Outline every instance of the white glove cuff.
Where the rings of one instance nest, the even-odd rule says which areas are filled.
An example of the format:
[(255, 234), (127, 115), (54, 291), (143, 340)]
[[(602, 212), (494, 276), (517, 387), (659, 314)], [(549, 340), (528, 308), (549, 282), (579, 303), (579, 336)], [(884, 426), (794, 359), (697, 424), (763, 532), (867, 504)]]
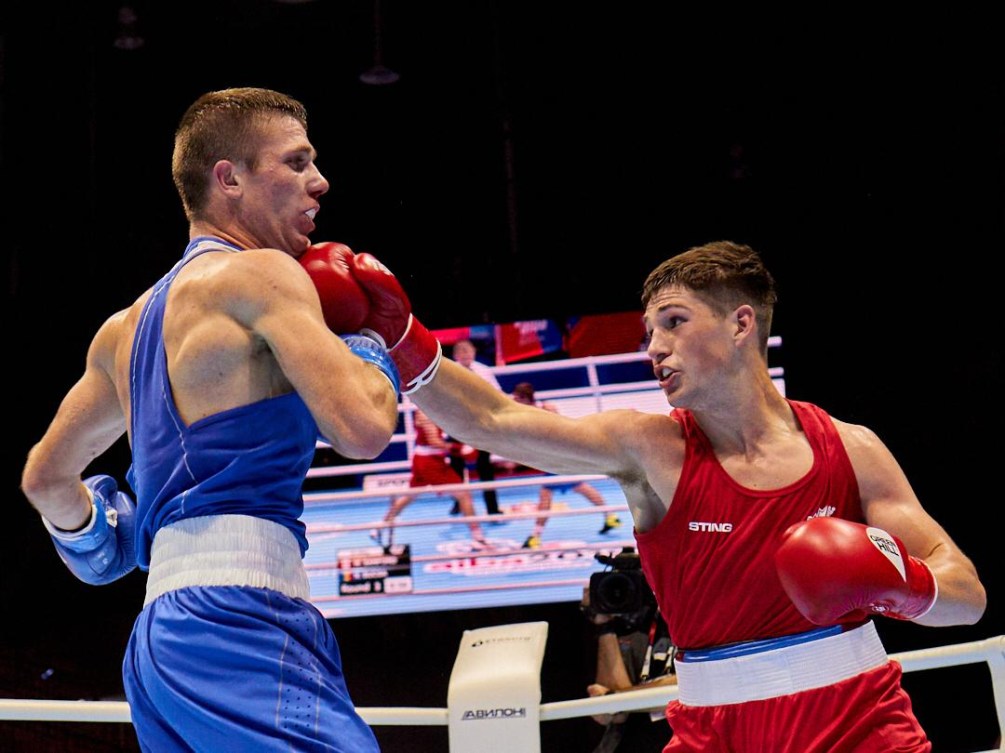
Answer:
[(359, 334), (374, 340), (383, 348), (387, 351), (388, 347), (382, 336), (374, 330), (367, 328), (360, 328)]

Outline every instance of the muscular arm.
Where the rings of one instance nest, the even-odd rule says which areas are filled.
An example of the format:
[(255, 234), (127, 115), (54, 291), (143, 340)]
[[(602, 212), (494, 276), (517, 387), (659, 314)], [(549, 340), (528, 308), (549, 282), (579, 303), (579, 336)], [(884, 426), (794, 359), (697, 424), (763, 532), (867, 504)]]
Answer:
[(899, 464), (884, 443), (869, 428), (836, 422), (856, 473), (866, 522), (900, 538), (912, 556), (924, 560), (935, 576), (938, 586), (938, 598), (929, 612), (915, 621), (930, 626), (945, 626), (977, 623), (986, 608), (986, 594), (973, 563), (960, 549), (945, 530), (922, 506)]
[(444, 360), (432, 381), (411, 395), (411, 400), (451, 436), (474, 447), (492, 452), (520, 464), (557, 474), (598, 474), (610, 476), (620, 484), (632, 513), (636, 529), (645, 532), (660, 522), (673, 496), (684, 455), (684, 440), (679, 426), (672, 417), (630, 410), (612, 410), (572, 418), (521, 403), (487, 385), (484, 381), (457, 364)]
[(612, 476), (639, 475), (642, 468), (635, 448), (647, 415), (627, 410), (610, 411), (573, 419), (515, 401), (508, 395), (492, 387), (468, 370), (444, 359), (433, 381), (411, 395), (412, 401), (451, 436), (477, 448), (487, 450), (519, 463), (553, 473), (603, 474)]
[(267, 343), (283, 373), (311, 410), (322, 434), (341, 455), (354, 458), (373, 458), (385, 449), (397, 425), (397, 397), (388, 380), (377, 368), (354, 355), (340, 338), (328, 330), (315, 286), (296, 260), (278, 251), (245, 251), (239, 257), (254, 264), (245, 269), (248, 296), (235, 304), (235, 315)]
[(54, 525), (63, 529), (71, 530), (83, 525), (90, 513), (90, 501), (80, 476), (93, 460), (112, 446), (126, 431), (125, 415), (117, 395), (113, 378), (115, 353), (124, 334), (125, 310), (108, 319), (97, 332), (88, 350), (84, 373), (65, 396), (43, 437), (30, 451), (22, 473), (21, 488), (31, 504)]

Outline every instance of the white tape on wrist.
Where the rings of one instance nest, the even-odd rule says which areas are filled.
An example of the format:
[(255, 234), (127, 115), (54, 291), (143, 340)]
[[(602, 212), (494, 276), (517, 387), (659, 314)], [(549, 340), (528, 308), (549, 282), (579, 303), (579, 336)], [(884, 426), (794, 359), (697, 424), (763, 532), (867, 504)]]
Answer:
[(372, 339), (379, 343), (381, 347), (383, 347), (386, 351), (388, 348), (384, 338), (380, 334), (373, 330), (368, 328), (361, 328), (358, 334)]

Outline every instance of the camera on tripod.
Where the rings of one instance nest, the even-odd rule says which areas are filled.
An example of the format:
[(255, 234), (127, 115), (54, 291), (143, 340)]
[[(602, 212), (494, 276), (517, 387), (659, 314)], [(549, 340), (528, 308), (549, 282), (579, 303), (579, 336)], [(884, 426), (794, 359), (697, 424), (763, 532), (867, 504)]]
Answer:
[(632, 547), (624, 547), (620, 553), (612, 557), (598, 553), (594, 555), (595, 559), (611, 568), (606, 571), (592, 574), (589, 583), (590, 609), (597, 614), (638, 617), (648, 612), (656, 606), (655, 598), (641, 568), (639, 556)]

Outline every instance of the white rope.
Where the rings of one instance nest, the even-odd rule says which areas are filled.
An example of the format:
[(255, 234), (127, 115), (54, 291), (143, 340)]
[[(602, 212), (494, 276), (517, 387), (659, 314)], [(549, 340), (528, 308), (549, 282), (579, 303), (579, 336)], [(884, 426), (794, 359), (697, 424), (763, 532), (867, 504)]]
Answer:
[[(889, 658), (900, 662), (905, 672), (933, 669), (984, 662), (988, 662), (991, 672), (999, 729), (1005, 731), (1005, 634), (979, 641), (893, 654)], [(127, 723), (131, 721), (128, 703), (112, 701), (84, 701), (0, 699), (0, 720), (88, 722), (112, 722)], [(677, 697), (677, 688), (672, 684), (595, 697), (547, 703), (540, 705), (540, 718), (542, 722), (626, 711), (649, 711), (662, 709), (666, 703)], [(369, 707), (356, 709), (370, 726), (446, 726), (448, 722), (448, 708)], [(1005, 751), (1004, 746), (994, 750)]]
[(585, 481), (601, 481), (610, 477), (595, 474), (561, 475), (535, 474), (529, 474), (503, 480), (463, 482), (459, 483), (416, 487), (395, 487), (364, 491), (332, 492), (317, 492), (303, 494), (305, 504), (327, 503), (343, 501), (354, 501), (364, 499), (396, 497), (408, 494), (416, 497), (426, 494), (446, 494), (463, 491), (478, 491), (547, 485), (575, 484)]
[[(131, 719), (128, 703), (119, 701), (81, 701), (9, 699), (0, 699), (0, 720), (86, 722), (107, 722), (130, 723)], [(386, 725), (417, 726), (445, 726), (447, 722), (447, 708), (370, 707), (356, 709), (370, 726)]]

